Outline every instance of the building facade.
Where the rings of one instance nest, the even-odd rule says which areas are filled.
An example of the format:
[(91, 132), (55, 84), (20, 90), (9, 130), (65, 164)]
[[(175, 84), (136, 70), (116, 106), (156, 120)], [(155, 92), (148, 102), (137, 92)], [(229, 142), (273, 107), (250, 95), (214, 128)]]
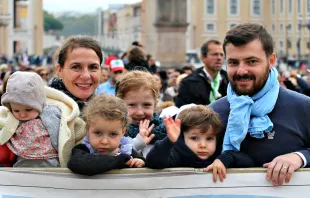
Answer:
[(185, 54), (186, 48), (186, 31), (188, 23), (187, 18), (187, 0), (144, 0), (142, 3), (142, 43), (145, 47), (146, 51), (152, 55), (161, 62), (161, 67), (182, 67), (186, 62), (186, 58)]
[(127, 5), (125, 6), (117, 12), (118, 26), (117, 35), (118, 33), (119, 42), (119, 46), (121, 51), (127, 51), (133, 41), (141, 41), (141, 3), (137, 3), (135, 4)]
[(9, 1), (7, 0), (0, 0), (0, 54), (7, 54), (8, 50), (8, 26), (11, 19), (11, 14), (9, 11)]
[(104, 51), (113, 52), (119, 50), (119, 40), (117, 32), (118, 24), (117, 26), (118, 21), (117, 20), (117, 16), (116, 12), (108, 9), (103, 11), (103, 33), (103, 37), (100, 41), (102, 45)]
[(271, 20), (268, 21), (268, 27), (270, 31), (274, 37), (275, 43), (276, 48), (279, 55), (285, 55), (298, 57), (302, 58), (306, 58), (310, 53), (310, 0), (271, 0), (269, 12), (271, 13)]
[(5, 27), (1, 26), (0, 36), (0, 40), (1, 52), (5, 54), (11, 58), (14, 54), (27, 52), (29, 56), (33, 54), (38, 55), (43, 55), (43, 35), (44, 31), (43, 26), (43, 9), (42, 0), (0, 0), (1, 9), (0, 13), (8, 14), (9, 18)]
[(187, 0), (188, 18), (189, 25), (187, 31), (187, 50), (195, 50), (199, 51), (200, 46), (207, 40), (212, 39), (223, 41), (226, 32), (234, 26), (238, 24), (251, 22), (264, 25), (273, 36), (274, 41), (275, 51), (279, 56), (286, 56), (305, 57), (309, 55), (310, 51), (310, 30), (308, 25), (310, 21), (310, 0)]
[(142, 20), (141, 23), (141, 29), (142, 27), (141, 34), (141, 41), (143, 45), (144, 45), (147, 52), (153, 55), (156, 53), (157, 35), (156, 26), (155, 28), (154, 24), (156, 20), (156, 1), (154, 0), (143, 0), (141, 3), (142, 10), (141, 15)]

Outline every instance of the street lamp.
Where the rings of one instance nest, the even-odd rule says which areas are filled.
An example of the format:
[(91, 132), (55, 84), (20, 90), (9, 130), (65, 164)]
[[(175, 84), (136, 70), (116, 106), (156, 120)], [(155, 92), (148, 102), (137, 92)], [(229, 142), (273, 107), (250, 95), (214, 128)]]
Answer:
[(289, 52), (289, 48), (291, 47), (291, 45), (288, 35), (288, 29), (289, 31), (292, 27), (291, 28), (291, 24), (287, 24), (289, 25), (286, 25), (286, 57), (288, 61)]
[[(306, 28), (305, 27), (310, 31), (310, 22), (304, 24), (303, 22), (302, 24), (302, 20), (300, 16), (299, 18), (299, 22), (298, 26), (299, 32), (299, 38), (297, 42), (298, 58), (300, 62), (301, 60), (301, 52), (302, 36), (301, 38), (302, 32), (301, 34), (302, 28)], [(309, 49), (310, 46), (308, 46), (309, 50), (310, 48)]]

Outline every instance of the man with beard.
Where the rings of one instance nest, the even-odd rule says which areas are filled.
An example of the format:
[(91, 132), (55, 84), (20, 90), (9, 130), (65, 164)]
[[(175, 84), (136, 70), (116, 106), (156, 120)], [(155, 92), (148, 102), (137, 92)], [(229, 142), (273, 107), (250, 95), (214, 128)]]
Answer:
[(220, 42), (216, 40), (210, 40), (202, 45), (201, 50), (201, 59), (204, 64), (204, 67), (199, 68), (187, 77), (183, 79), (179, 87), (178, 94), (175, 98), (175, 103), (177, 107), (192, 103), (197, 104), (208, 105), (216, 100), (221, 97), (226, 96), (226, 92), (228, 81), (227, 75), (226, 71), (222, 70), (223, 58), (224, 54), (223, 49)]
[(263, 26), (256, 24), (241, 24), (228, 31), (224, 40), (223, 47), (227, 62), (227, 71), (230, 84), (228, 86), (227, 93), (227, 97), (222, 98), (210, 105), (220, 116), (223, 124), (223, 152), (231, 150), (245, 153), (253, 159), (256, 167), (263, 167), (268, 168), (266, 178), (268, 181), (272, 181), (273, 185), (282, 185), (284, 181), (288, 183), (292, 176), (293, 172), (302, 167), (310, 167), (310, 127), (309, 120), (310, 98), (279, 86), (277, 79), (278, 73), (273, 67), (276, 61), (276, 56), (273, 50), (273, 40), (271, 36)]

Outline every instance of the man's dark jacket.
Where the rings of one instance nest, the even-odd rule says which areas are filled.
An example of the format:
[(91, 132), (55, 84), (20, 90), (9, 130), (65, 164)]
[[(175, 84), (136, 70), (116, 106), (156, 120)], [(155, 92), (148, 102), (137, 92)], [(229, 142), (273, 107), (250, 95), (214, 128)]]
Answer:
[[(211, 89), (211, 85), (209, 80), (206, 74), (203, 70), (204, 67), (200, 67), (202, 68), (199, 68), (187, 77), (183, 79), (179, 87), (178, 94), (175, 98), (175, 103), (177, 107), (180, 107), (187, 104), (193, 103), (198, 105), (199, 104), (206, 105), (210, 104), (210, 100), (209, 100)], [(222, 96), (222, 97), (227, 95), (227, 86), (229, 81), (228, 80), (227, 72), (223, 70), (220, 70), (220, 72), (222, 79), (220, 83), (219, 92)]]

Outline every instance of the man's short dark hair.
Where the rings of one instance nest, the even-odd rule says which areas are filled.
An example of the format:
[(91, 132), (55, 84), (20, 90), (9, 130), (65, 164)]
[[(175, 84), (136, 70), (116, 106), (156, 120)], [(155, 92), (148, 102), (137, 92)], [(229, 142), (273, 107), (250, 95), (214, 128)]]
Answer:
[(223, 45), (223, 50), (226, 55), (226, 51), (225, 47), (230, 43), (235, 46), (242, 46), (256, 39), (258, 39), (262, 42), (262, 46), (268, 58), (273, 52), (273, 41), (272, 37), (268, 32), (264, 26), (258, 24), (252, 23), (244, 23), (246, 24), (241, 24), (234, 27), (226, 33), (226, 34)]
[(136, 46), (143, 47), (138, 41), (135, 41), (131, 43), (133, 44), (131, 45)]
[(193, 71), (193, 68), (191, 66), (187, 66), (187, 65), (183, 67), (182, 70), (184, 71), (185, 70), (189, 70)]
[(177, 69), (176, 67), (175, 72), (180, 72), (178, 73), (183, 74), (184, 73), (182, 69), (178, 68)]
[(222, 45), (221, 44), (221, 42), (217, 40), (210, 40), (206, 42), (202, 45), (201, 50), (201, 55), (205, 57), (207, 56), (208, 52), (208, 48), (210, 44)]

